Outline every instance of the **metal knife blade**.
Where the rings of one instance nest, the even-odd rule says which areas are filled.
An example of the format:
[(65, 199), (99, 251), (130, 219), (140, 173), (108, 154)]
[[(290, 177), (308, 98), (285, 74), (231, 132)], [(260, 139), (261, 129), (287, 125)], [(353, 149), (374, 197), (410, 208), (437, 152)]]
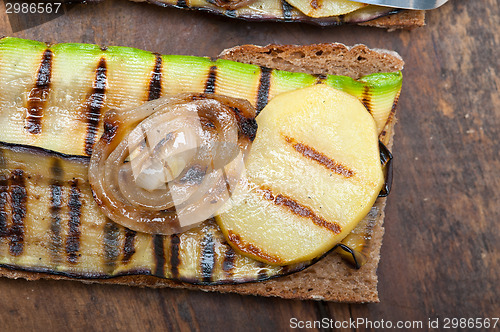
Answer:
[(352, 1), (389, 7), (408, 9), (425, 10), (434, 9), (439, 7), (449, 0), (352, 0)]

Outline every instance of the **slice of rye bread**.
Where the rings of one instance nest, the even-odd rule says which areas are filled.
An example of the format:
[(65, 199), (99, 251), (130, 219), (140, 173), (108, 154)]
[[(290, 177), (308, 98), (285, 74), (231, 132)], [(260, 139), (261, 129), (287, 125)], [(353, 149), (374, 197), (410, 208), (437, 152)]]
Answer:
[[(0, 268), (0, 276), (33, 280), (45, 279), (62, 280), (76, 280), (86, 283), (98, 283), (160, 288), (167, 287), (250, 295), (273, 296), (290, 299), (305, 299), (356, 303), (379, 302), (377, 287), (377, 277), (376, 273), (384, 230), (383, 225), (386, 198), (379, 198), (375, 204), (378, 210), (377, 224), (375, 225), (367, 253), (368, 258), (367, 263), (358, 270), (352, 268), (335, 253), (331, 253), (315, 264), (300, 272), (267, 281), (232, 285), (202, 286), (182, 283), (150, 276), (126, 276), (107, 279), (73, 279), (64, 276), (30, 272)], [(375, 72), (390, 72), (402, 70), (404, 63), (400, 56), (394, 52), (370, 49), (363, 45), (351, 47), (336, 43), (303, 46), (285, 45), (272, 45), (261, 47), (250, 45), (240, 46), (223, 51), (219, 57), (241, 62), (251, 63), (283, 70), (304, 72), (314, 74), (333, 74), (349, 76), (355, 78)], [(392, 127), (395, 122), (395, 118), (389, 124), (391, 128), (386, 128), (392, 146)]]
[(386, 28), (390, 31), (398, 29), (406, 29), (411, 30), (425, 25), (425, 11), (421, 10), (407, 10), (399, 13), (386, 16), (373, 20), (365, 22), (359, 23), (357, 24), (364, 26), (370, 26), (382, 28)]

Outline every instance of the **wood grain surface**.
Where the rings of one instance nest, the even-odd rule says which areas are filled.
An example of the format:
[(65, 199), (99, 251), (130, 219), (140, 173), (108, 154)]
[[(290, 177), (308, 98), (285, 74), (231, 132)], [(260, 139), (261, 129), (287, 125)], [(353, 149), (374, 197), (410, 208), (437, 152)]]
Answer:
[(297, 301), (168, 289), (147, 289), (100, 285), (85, 285), (77, 282), (55, 281), (28, 282), (23, 280), (0, 279), (0, 331), (24, 331), (109, 330), (280, 331), (290, 329), (290, 318), (306, 321), (326, 318), (340, 321), (363, 318), (373, 321), (422, 321), (425, 328), (429, 318), (443, 321), (446, 317), (483, 318), (500, 316), (500, 156), (499, 149), (500, 123), (499, 6), (496, 0), (470, 1), (454, 0), (427, 15), (427, 26), (413, 31), (388, 32), (381, 29), (355, 26), (321, 28), (300, 24), (266, 23), (250, 23), (126, 1), (107, 0), (102, 3), (70, 6), (50, 20), (36, 15), (10, 16), (5, 13), (4, 4), (0, 4), (0, 34), (51, 42), (82, 42), (135, 47), (161, 53), (217, 56), (222, 49), (240, 44), (340, 42), (347, 44), (363, 43), (374, 48), (386, 48), (398, 51), (405, 58), (404, 84), (400, 102), (394, 149), (395, 161), (395, 181), (386, 212), (386, 230), (379, 269), (380, 304), (354, 305), (307, 301)]

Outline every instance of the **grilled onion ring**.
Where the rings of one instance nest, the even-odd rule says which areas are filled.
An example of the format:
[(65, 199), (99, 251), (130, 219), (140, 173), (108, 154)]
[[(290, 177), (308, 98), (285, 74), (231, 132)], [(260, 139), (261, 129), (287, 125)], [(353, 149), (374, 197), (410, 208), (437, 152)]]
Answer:
[(123, 111), (108, 111), (104, 117), (104, 133), (94, 148), (89, 167), (89, 181), (96, 201), (105, 215), (117, 223), (138, 232), (167, 235), (182, 232), (195, 226), (214, 215), (231, 195), (231, 190), (239, 179), (243, 170), (243, 161), (256, 132), (255, 110), (248, 101), (217, 95), (193, 94), (181, 94), (174, 96), (169, 96), (146, 103), (134, 109)]

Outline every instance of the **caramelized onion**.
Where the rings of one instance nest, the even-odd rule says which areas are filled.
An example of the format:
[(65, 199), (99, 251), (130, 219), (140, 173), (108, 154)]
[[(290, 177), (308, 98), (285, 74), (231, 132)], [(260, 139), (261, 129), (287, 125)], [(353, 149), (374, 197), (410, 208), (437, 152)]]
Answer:
[(182, 94), (161, 98), (124, 112), (110, 111), (104, 116), (105, 130), (101, 138), (94, 148), (89, 169), (89, 179), (96, 201), (105, 215), (114, 221), (133, 230), (146, 233), (167, 235), (181, 232), (193, 227), (214, 215), (228, 199), (243, 170), (243, 160), (256, 133), (255, 110), (247, 101), (218, 95)]

